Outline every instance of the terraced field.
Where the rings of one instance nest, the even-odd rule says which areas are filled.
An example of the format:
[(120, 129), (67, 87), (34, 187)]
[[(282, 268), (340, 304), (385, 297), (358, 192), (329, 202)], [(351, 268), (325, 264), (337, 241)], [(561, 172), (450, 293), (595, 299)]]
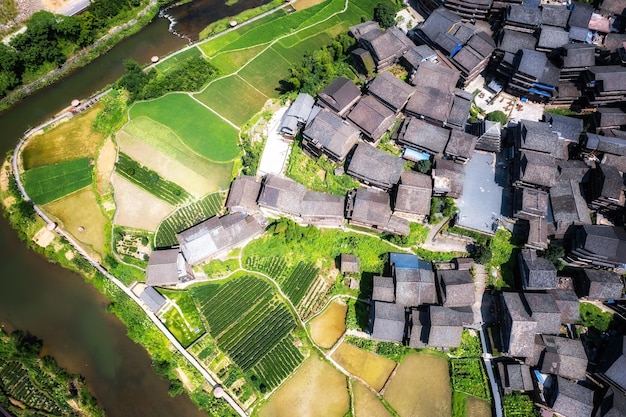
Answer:
[(31, 199), (37, 204), (45, 204), (72, 193), (89, 185), (92, 181), (92, 174), (93, 168), (91, 165), (90, 158), (81, 158), (79, 159), (42, 166), (25, 171), (22, 176), (25, 187)]

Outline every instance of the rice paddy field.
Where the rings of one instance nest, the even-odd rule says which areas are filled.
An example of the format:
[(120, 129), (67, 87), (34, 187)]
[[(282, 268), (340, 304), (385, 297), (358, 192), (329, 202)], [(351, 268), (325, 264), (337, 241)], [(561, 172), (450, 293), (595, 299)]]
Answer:
[(388, 411), (375, 394), (371, 390), (361, 383), (353, 379), (352, 384), (352, 390), (354, 402), (355, 417), (392, 417), (392, 414)]
[(401, 417), (417, 417), (421, 416), (438, 417), (449, 417), (451, 413), (451, 393), (450, 380), (447, 359), (430, 355), (417, 353), (406, 356), (394, 372), (383, 393), (384, 397)]
[(93, 169), (90, 159), (88, 157), (41, 166), (25, 171), (22, 175), (22, 180), (30, 198), (37, 204), (46, 204), (76, 191), (89, 185), (92, 181), (92, 175)]
[(332, 356), (334, 360), (350, 373), (361, 378), (376, 391), (380, 391), (383, 387), (396, 366), (394, 361), (364, 350), (350, 344), (343, 342), (335, 351)]
[(331, 348), (339, 339), (346, 330), (345, 320), (347, 309), (345, 302), (338, 300), (330, 304), (323, 313), (318, 316), (309, 323), (311, 334), (313, 341), (323, 348)]
[(102, 135), (92, 130), (93, 121), (104, 106), (101, 102), (87, 111), (71, 119), (71, 122), (63, 123), (39, 135), (33, 136), (24, 147), (21, 154), (23, 166), (25, 170), (47, 165), (93, 156), (102, 140)]
[(350, 399), (347, 388), (347, 382), (345, 376), (325, 361), (313, 354), (296, 372), (293, 376), (274, 393), (268, 402), (259, 411), (259, 417), (344, 417), (350, 408)]
[(207, 159), (218, 162), (231, 161), (239, 155), (238, 138), (238, 131), (212, 111), (193, 99), (188, 94), (169, 94), (155, 100), (137, 103), (133, 105), (129, 112), (131, 120), (143, 116), (159, 122), (172, 130), (180, 139), (186, 145), (197, 154)]

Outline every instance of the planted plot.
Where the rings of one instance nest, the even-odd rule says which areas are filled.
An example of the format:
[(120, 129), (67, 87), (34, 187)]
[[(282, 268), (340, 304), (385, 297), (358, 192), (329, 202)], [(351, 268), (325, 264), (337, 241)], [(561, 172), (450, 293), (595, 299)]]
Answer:
[(312, 283), (317, 276), (319, 270), (311, 263), (300, 262), (293, 270), (289, 276), (281, 285), (281, 287), (285, 293), (290, 299), (294, 305), (297, 305), (302, 299)]
[(287, 78), (289, 74), (288, 69), (292, 64), (276, 52), (270, 48), (257, 57), (253, 62), (242, 69), (238, 74), (242, 78), (248, 83), (253, 86), (264, 94), (269, 97), (278, 97), (279, 93), (279, 81)]
[(117, 172), (122, 176), (160, 199), (173, 205), (181, 204), (192, 199), (191, 195), (178, 185), (162, 178), (155, 172), (136, 162), (124, 153), (120, 153), (117, 165)]
[(490, 401), (490, 393), (487, 379), (481, 358), (464, 358), (462, 359), (451, 359), (450, 364), (453, 390), (459, 392), (472, 396), (485, 399)]
[(80, 158), (75, 160), (38, 167), (24, 172), (22, 177), (26, 190), (33, 201), (37, 204), (44, 204), (53, 201), (87, 186), (92, 182), (92, 167), (89, 158)]
[(177, 54), (160, 63), (155, 66), (157, 70), (162, 73), (168, 73), (171, 69), (176, 68), (178, 64), (190, 58), (194, 58), (202, 56), (201, 51), (196, 47), (191, 47), (185, 51)]
[(176, 234), (202, 221), (214, 216), (221, 210), (223, 197), (221, 193), (213, 193), (194, 203), (181, 207), (165, 219), (159, 226), (156, 232), (155, 239), (155, 247), (168, 247), (177, 244)]
[(246, 268), (255, 271), (261, 272), (273, 278), (279, 282), (283, 282), (288, 276), (288, 266), (283, 257), (278, 256), (262, 257), (255, 254), (245, 259)]
[(262, 380), (266, 382), (268, 389), (271, 390), (276, 387), (297, 368), (304, 358), (298, 349), (294, 345), (294, 341), (292, 337), (288, 336), (283, 339), (269, 352), (258, 362), (251, 372), (256, 375)]

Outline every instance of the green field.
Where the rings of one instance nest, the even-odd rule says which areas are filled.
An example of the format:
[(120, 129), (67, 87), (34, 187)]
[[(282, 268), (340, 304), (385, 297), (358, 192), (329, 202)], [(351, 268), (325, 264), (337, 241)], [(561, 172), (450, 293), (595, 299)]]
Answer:
[(145, 167), (132, 159), (124, 153), (120, 153), (118, 159), (116, 172), (122, 176), (160, 199), (173, 205), (177, 205), (182, 204), (191, 200), (192, 196), (181, 187), (174, 183), (161, 178), (157, 173)]
[(194, 287), (191, 292), (197, 306), (209, 325), (209, 330), (218, 347), (227, 353), (234, 362), (246, 373), (256, 386), (275, 387), (295, 369), (304, 358), (295, 346), (290, 334), (296, 327), (296, 323), (291, 313), (282, 301), (278, 300), (272, 287), (262, 279), (251, 276), (243, 276), (220, 285), (212, 284)]
[(223, 195), (220, 193), (213, 193), (200, 200), (185, 206), (181, 207), (161, 222), (155, 234), (154, 247), (169, 247), (178, 243), (176, 239), (176, 234), (200, 222), (217, 214), (222, 209)]
[(220, 162), (229, 161), (237, 157), (240, 151), (238, 144), (238, 133), (236, 129), (186, 94), (169, 94), (153, 101), (136, 103), (130, 110), (130, 118), (134, 119), (143, 116), (156, 120), (170, 128), (188, 146), (199, 155), (211, 160)]
[(241, 77), (266, 95), (272, 97), (278, 97), (279, 93), (279, 81), (287, 78), (289, 74), (288, 69), (292, 64), (277, 53), (274, 49), (270, 48), (257, 57), (251, 64), (242, 69), (239, 73)]
[[(255, 114), (260, 111), (268, 97), (260, 92), (236, 75), (218, 80), (212, 83), (201, 93), (196, 95), (196, 97), (232, 122), (241, 126)], [(233, 100), (232, 97), (238, 97), (242, 99)]]
[(165, 74), (176, 67), (179, 63), (189, 58), (198, 57), (202, 56), (201, 51), (196, 47), (192, 47), (182, 52), (175, 55), (168, 59), (157, 64), (155, 67), (158, 71)]
[(214, 58), (210, 59), (210, 63), (218, 68), (222, 73), (226, 74), (233, 73), (246, 64), (257, 55), (262, 52), (264, 48), (267, 48), (267, 44), (263, 44), (241, 50), (233, 51), (228, 51), (217, 54)]
[(93, 168), (89, 158), (80, 158), (75, 160), (38, 167), (24, 172), (22, 178), (25, 187), (28, 194), (35, 204), (45, 204), (72, 193), (91, 184)]

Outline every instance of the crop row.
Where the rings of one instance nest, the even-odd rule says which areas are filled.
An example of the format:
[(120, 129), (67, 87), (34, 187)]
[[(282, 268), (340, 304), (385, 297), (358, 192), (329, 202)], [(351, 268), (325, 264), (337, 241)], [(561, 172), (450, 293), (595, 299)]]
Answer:
[(298, 349), (294, 346), (292, 337), (288, 336), (283, 339), (255, 365), (252, 371), (263, 381), (270, 390), (278, 386), (286, 378), (290, 375), (303, 360), (303, 356)]
[(451, 373), (452, 379), (453, 390), (488, 400), (490, 399), (490, 392), (487, 383), (487, 379), (481, 358), (464, 358), (462, 359), (452, 359), (450, 363), (452, 371)]
[(18, 362), (12, 361), (7, 361), (0, 369), (0, 387), (14, 398), (33, 408), (46, 411), (55, 415), (61, 415), (64, 410), (52, 399), (44, 394), (33, 382), (27, 370)]
[(45, 204), (62, 197), (89, 185), (92, 181), (92, 174), (93, 168), (88, 157), (34, 168), (25, 172), (22, 177), (25, 187), (31, 199), (38, 204)]
[(288, 266), (284, 259), (280, 256), (262, 257), (258, 255), (252, 255), (246, 259), (246, 267), (251, 270), (261, 272), (273, 278), (279, 282), (282, 282), (287, 277), (288, 271)]
[(120, 153), (117, 164), (117, 172), (121, 175), (160, 199), (175, 206), (191, 200), (192, 196), (180, 186), (159, 176), (156, 172), (151, 170), (134, 160), (124, 153)]
[(275, 299), (268, 302), (265, 301), (261, 304), (258, 305), (264, 308), (260, 311), (256, 308), (251, 308), (244, 313), (237, 321), (236, 325), (232, 326), (220, 335), (215, 335), (215, 339), (220, 341), (220, 347), (228, 349), (240, 339), (241, 335), (253, 330), (257, 326), (274, 310), (275, 306), (278, 301)]
[(156, 232), (155, 239), (155, 247), (168, 247), (177, 244), (176, 234), (193, 226), (215, 215), (221, 210), (222, 204), (222, 197), (221, 193), (212, 193), (201, 199), (188, 205), (179, 208), (169, 216), (161, 222)]
[(325, 280), (318, 276), (314, 281), (314, 282), (309, 288), (305, 295), (296, 307), (296, 309), (300, 317), (305, 321), (307, 320), (321, 309), (326, 301), (325, 295), (331, 287)]
[(305, 295), (308, 289), (319, 272), (317, 268), (311, 263), (300, 262), (294, 269), (286, 280), (281, 285), (281, 287), (286, 295), (287, 295), (294, 305), (297, 305)]

